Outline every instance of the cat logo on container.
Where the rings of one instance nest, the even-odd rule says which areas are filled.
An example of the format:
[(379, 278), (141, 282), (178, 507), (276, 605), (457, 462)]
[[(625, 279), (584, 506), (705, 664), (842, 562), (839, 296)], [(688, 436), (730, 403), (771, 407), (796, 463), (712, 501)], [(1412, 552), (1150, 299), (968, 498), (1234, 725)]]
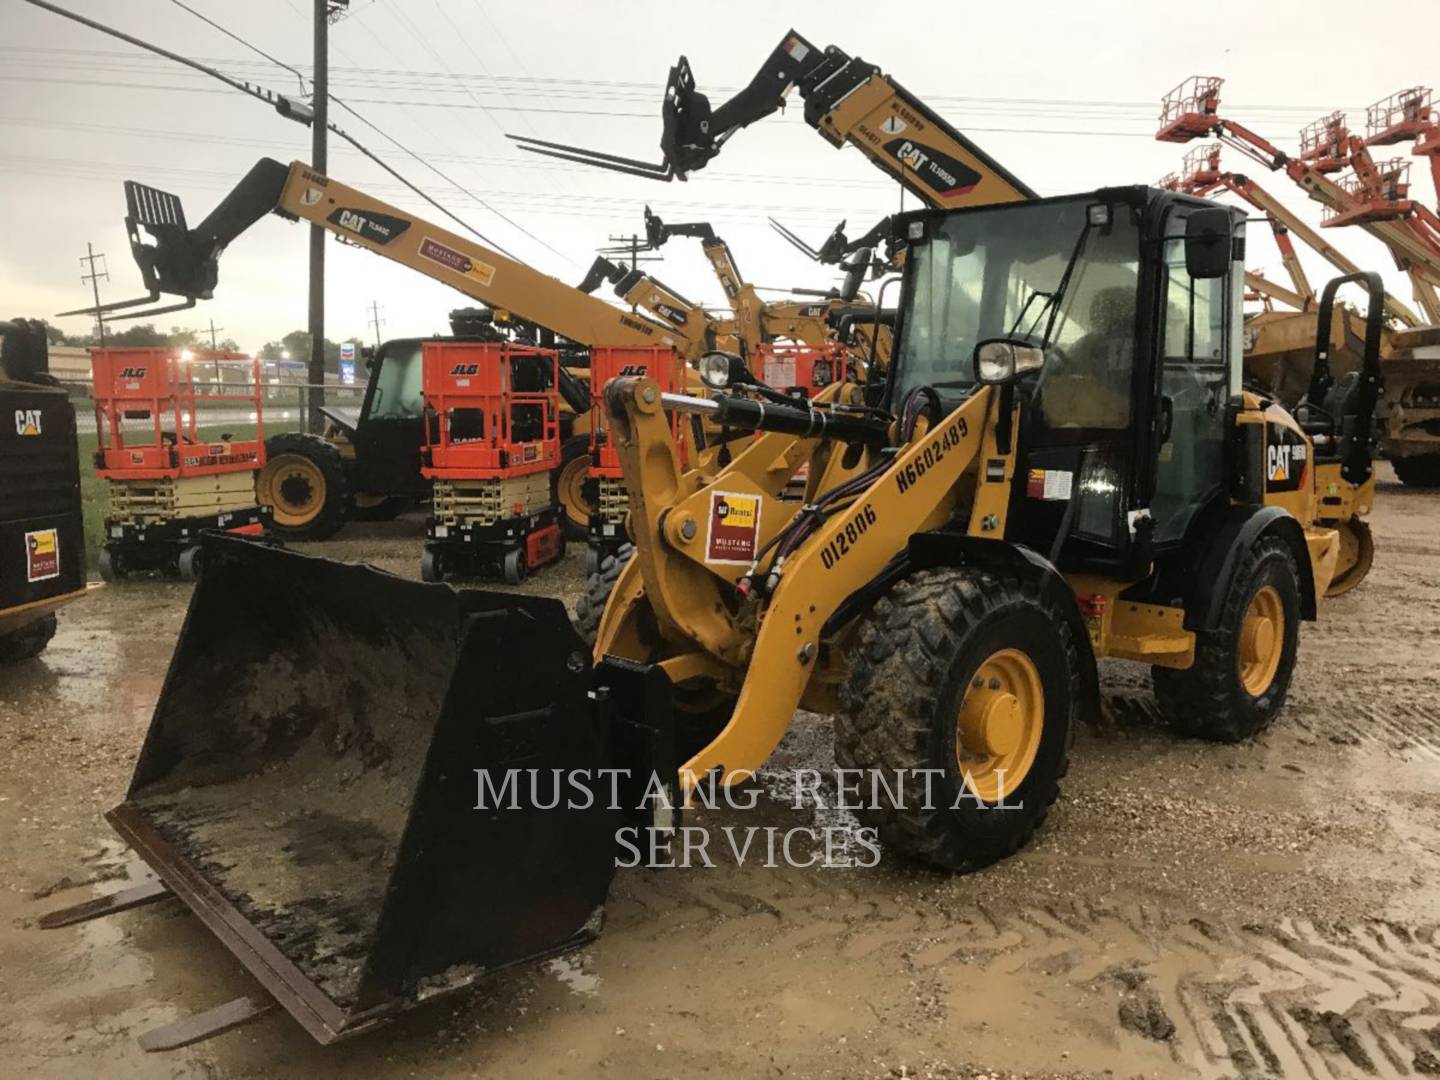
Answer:
[(750, 493), (712, 492), (711, 498), (705, 560), (709, 562), (749, 565), (754, 559), (758, 544), (761, 509), (761, 497)]
[(34, 437), (42, 434), (42, 414), (40, 409), (16, 409), (15, 414), (15, 426), (17, 435), (24, 437)]
[(57, 578), (60, 573), (58, 531), (52, 528), (25, 533), (24, 537), (27, 560), (27, 581), (31, 583)]

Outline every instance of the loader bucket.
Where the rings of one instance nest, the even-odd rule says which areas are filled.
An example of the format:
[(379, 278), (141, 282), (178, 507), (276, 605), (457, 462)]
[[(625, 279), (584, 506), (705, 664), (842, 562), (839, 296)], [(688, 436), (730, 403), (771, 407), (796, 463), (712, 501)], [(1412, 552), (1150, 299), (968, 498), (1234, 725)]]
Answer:
[[(420, 1000), (470, 984), (485, 973), (581, 945), (594, 936), (613, 871), (616, 814), (601, 803), (582, 810), (550, 806), (544, 785), (532, 791), (528, 776), (607, 767), (605, 719), (594, 714), (588, 654), (559, 601), (420, 584), (381, 572), (216, 536), (205, 539), (202, 571), (125, 801), (107, 817), (164, 881), (302, 1024), (323, 1043), (348, 1035)], [(480, 800), (477, 770), (484, 770), (497, 797)], [(520, 770), (507, 793), (506, 769)]]

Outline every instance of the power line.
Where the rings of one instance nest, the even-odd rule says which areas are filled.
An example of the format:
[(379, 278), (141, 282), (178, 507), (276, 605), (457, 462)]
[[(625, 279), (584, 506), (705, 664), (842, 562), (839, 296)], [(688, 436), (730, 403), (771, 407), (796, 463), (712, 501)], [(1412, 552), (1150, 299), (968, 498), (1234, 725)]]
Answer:
[(275, 65), (291, 72), (297, 77), (300, 93), (306, 94), (305, 78), (298, 69), (278, 59), (186, 4), (181, 0), (171, 0), (172, 3), (259, 55)]
[[(463, 186), (397, 140), (331, 92), (327, 98), (349, 113), (417, 162), (434, 172), (448, 183), (466, 194), (470, 194)], [(271, 57), (239, 36), (188, 7), (179, 0), (171, 1), (242, 44), (299, 76), (299, 72), (294, 68)], [(486, 203), (485, 200), (477, 198), (478, 203), (493, 214), (554, 254), (570, 261), (568, 257), (541, 239), (526, 228)], [(487, 243), (513, 258), (515, 256), (467, 225), (464, 226)], [(332, 130), (343, 138), (349, 138), (337, 126), (327, 125)], [(432, 200), (428, 200), (438, 208), (447, 213), (440, 205)], [(395, 174), (398, 179), (404, 179)], [(301, 83), (303, 89), (303, 77)]]
[[(270, 103), (284, 115), (292, 115), (286, 107), (293, 108), (293, 102), (264, 88), (236, 80), (215, 69), (60, 7), (45, 0), (24, 0), (26, 2), (141, 48), (158, 54), (211, 76), (231, 87)], [(339, 126), (327, 123), (327, 129), (343, 138), (374, 163), (428, 203), (486, 243), (512, 258), (513, 254), (456, 215), (407, 179)], [(332, 99), (376, 130), (381, 130), (337, 99)], [(33, 79), (29, 81), (83, 82), (79, 80)], [(180, 89), (175, 87), (155, 87), (159, 89)], [(10, 76), (0, 76), (4, 79), (14, 78)]]

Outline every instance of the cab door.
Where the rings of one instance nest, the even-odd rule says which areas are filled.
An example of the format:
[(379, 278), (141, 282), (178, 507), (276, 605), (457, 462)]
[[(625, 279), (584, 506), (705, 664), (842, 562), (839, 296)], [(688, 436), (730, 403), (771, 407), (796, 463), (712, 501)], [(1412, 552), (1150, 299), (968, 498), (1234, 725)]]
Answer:
[[(1242, 265), (1233, 259), (1228, 273), (1221, 277), (1196, 279), (1187, 272), (1185, 250), (1186, 222), (1194, 208), (1180, 205), (1170, 211), (1163, 233), (1160, 264), (1160, 315), (1158, 336), (1160, 436), (1157, 440), (1156, 483), (1150, 507), (1156, 546), (1179, 543), (1198, 511), (1225, 491), (1226, 405), (1239, 386)], [(1231, 222), (1239, 237), (1243, 222)], [(1243, 252), (1243, 243), (1232, 245), (1232, 251)]]
[(423, 442), (422, 342), (413, 338), (386, 342), (374, 359), (378, 367), (370, 383), (360, 419), (353, 437), (356, 452), (355, 485), (361, 491), (380, 494), (422, 493), (428, 486), (420, 475), (420, 448)]

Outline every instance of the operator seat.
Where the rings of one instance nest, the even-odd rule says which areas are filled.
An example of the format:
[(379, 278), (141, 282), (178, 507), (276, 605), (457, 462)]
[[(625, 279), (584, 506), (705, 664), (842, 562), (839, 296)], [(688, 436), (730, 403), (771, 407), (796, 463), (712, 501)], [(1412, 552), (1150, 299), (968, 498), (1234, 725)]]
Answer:
[(1090, 303), (1089, 331), (1065, 351), (1065, 359), (1051, 362), (1056, 366), (1046, 374), (1041, 386), (1040, 413), (1051, 428), (1123, 428), (1129, 423), (1129, 388), (1133, 357), (1135, 302), (1133, 290), (1124, 286), (1098, 290)]

